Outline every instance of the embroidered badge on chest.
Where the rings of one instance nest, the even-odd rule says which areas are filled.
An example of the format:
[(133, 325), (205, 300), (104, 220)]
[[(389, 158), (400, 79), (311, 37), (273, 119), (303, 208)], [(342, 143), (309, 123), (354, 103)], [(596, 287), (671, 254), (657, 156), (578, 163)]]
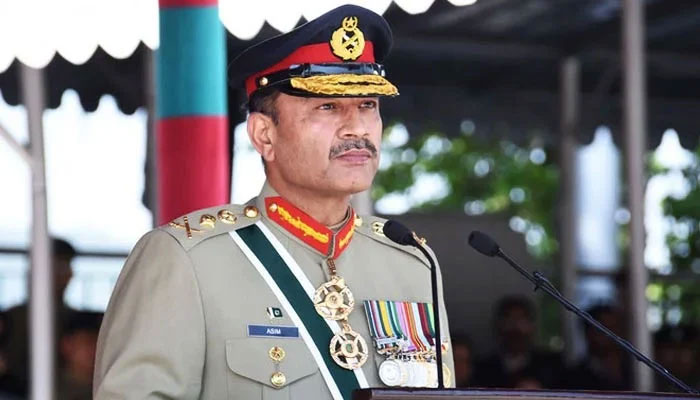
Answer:
[(283, 318), (283, 314), (281, 309), (277, 307), (267, 307), (266, 311), (268, 316), (271, 320)]

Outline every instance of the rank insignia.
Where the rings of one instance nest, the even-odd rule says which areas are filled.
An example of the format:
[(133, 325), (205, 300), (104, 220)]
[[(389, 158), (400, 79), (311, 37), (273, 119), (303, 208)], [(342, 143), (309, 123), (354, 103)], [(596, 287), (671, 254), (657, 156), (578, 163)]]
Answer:
[(202, 233), (202, 230), (193, 228), (190, 225), (189, 221), (188, 216), (185, 215), (183, 218), (184, 223), (180, 223), (176, 221), (173, 221), (169, 222), (169, 226), (179, 229), (183, 229), (187, 232), (186, 233), (188, 239), (192, 239), (192, 233)]
[(336, 233), (281, 197), (265, 197), (265, 208), (268, 218), (303, 242), (324, 255), (328, 255), (332, 254), (334, 259), (337, 259), (348, 247), (354, 234), (355, 228), (355, 214), (354, 210), (350, 209), (351, 214), (345, 223)]

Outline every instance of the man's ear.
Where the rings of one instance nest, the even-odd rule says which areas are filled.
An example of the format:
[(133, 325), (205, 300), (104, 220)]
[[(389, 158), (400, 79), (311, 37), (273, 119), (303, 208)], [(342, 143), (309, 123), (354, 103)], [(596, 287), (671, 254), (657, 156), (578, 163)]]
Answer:
[(276, 125), (269, 116), (259, 112), (254, 112), (249, 114), (247, 122), (247, 129), (250, 140), (252, 144), (257, 151), (266, 162), (274, 161), (275, 157), (273, 146), (274, 140), (276, 133)]

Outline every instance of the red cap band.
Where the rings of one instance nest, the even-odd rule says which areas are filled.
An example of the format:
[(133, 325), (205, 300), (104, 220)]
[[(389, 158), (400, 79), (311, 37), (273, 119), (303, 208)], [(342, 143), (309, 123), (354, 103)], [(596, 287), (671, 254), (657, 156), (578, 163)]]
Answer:
[[(329, 43), (319, 43), (300, 47), (276, 64), (246, 79), (245, 84), (248, 98), (258, 87), (256, 80), (260, 77), (289, 68), (292, 65), (310, 63), (308, 64), (331, 63), (336, 63), (340, 61), (338, 57), (332, 53)], [(364, 50), (361, 56), (352, 62), (375, 63), (374, 51), (372, 42), (366, 40)]]

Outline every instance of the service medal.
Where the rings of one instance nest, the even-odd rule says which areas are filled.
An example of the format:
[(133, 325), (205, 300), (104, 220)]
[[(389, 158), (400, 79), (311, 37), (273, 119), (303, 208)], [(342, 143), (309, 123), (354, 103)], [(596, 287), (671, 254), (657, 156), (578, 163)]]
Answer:
[(337, 364), (343, 368), (352, 370), (360, 368), (366, 361), (368, 357), (368, 347), (361, 335), (351, 329), (349, 325), (344, 324), (342, 331), (334, 335), (330, 343), (330, 352), (332, 357)]
[(381, 381), (387, 386), (393, 387), (394, 386), (401, 386), (405, 385), (408, 379), (408, 372), (403, 362), (395, 359), (387, 359), (381, 363), (378, 373)]
[(427, 362), (420, 361), (415, 362), (416, 376), (416, 387), (428, 387), (428, 368), (429, 366)]
[(451, 385), (452, 379), (452, 373), (446, 363), (443, 363), (443, 383), (444, 387), (448, 387)]
[(314, 305), (317, 313), (326, 319), (337, 320), (342, 320), (347, 319), (354, 307), (355, 302), (354, 297), (348, 287), (347, 287), (343, 278), (337, 276), (333, 276), (330, 281), (323, 284), (315, 291), (313, 299)]
[(407, 371), (408, 378), (405, 385), (407, 387), (417, 387), (417, 379), (416, 362), (412, 360), (405, 362), (405, 366)]
[[(428, 387), (434, 388), (438, 386), (437, 371), (437, 363), (431, 362), (429, 363), (428, 378), (428, 383), (429, 381)], [(452, 374), (449, 368), (446, 363), (443, 363), (443, 386), (448, 388), (451, 384), (451, 378)]]
[(438, 386), (437, 383), (438, 383), (437, 374), (437, 364), (433, 362), (429, 362), (427, 366), (427, 380), (428, 382), (427, 387), (429, 387), (433, 388)]

